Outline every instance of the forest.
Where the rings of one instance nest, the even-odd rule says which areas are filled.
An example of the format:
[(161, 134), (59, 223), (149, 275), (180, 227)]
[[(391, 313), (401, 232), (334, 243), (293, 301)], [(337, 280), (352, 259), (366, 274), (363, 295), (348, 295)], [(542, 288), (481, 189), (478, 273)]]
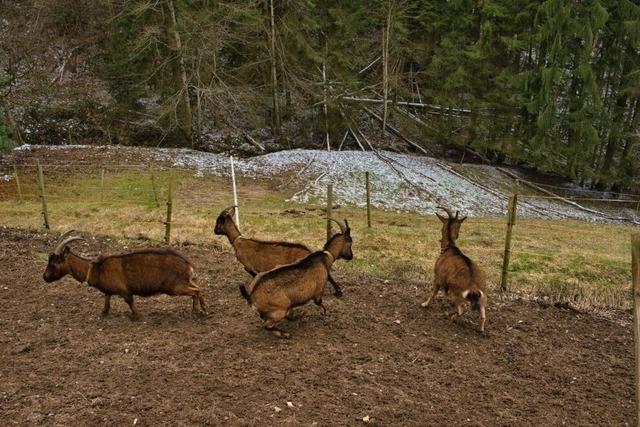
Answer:
[(566, 178), (586, 187), (617, 191), (635, 189), (640, 173), (640, 2), (627, 0), (455, 0), (447, 1), (411, 0), (236, 0), (0, 0), (0, 147), (8, 149), (22, 143), (64, 144), (77, 142), (191, 147), (219, 152), (243, 144), (262, 151), (302, 147), (324, 149), (383, 149), (526, 167)]

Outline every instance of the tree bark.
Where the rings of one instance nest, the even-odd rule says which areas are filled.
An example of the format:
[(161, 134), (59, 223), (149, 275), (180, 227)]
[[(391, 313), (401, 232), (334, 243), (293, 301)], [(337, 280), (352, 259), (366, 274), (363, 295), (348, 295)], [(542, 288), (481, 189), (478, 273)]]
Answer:
[(271, 65), (271, 83), (273, 103), (272, 131), (273, 135), (276, 140), (280, 140), (280, 117), (278, 97), (277, 66), (275, 38), (275, 21), (273, 0), (269, 0), (270, 31), (269, 36), (270, 55)]
[(15, 121), (8, 104), (5, 98), (0, 98), (4, 112), (5, 118), (10, 128), (9, 137), (20, 145), (23, 145), (24, 143), (21, 133), (16, 122)]
[(382, 56), (383, 78), (383, 109), (381, 129), (381, 135), (384, 140), (385, 134), (388, 112), (388, 93), (389, 79), (388, 74), (389, 52), (389, 38), (391, 19), (391, 0), (389, 0), (388, 5), (387, 17), (385, 26), (382, 32)]
[(182, 52), (182, 43), (178, 27), (174, 4), (173, 0), (166, 0), (166, 6), (169, 13), (169, 23), (168, 27), (169, 35), (169, 48), (174, 53), (175, 57), (172, 62), (172, 71), (174, 84), (176, 88), (177, 99), (176, 108), (176, 118), (178, 129), (187, 143), (191, 145), (193, 143), (192, 134), (192, 115), (189, 95), (187, 74), (184, 59)]

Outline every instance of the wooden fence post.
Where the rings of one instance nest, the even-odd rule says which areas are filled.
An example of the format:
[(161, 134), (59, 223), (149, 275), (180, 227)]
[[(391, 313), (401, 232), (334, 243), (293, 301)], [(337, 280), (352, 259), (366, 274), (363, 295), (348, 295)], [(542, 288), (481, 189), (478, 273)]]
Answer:
[(640, 234), (634, 234), (631, 236), (632, 252), (632, 271), (633, 293), (634, 315), (634, 338), (635, 360), (635, 376), (636, 426), (640, 426)]
[(371, 229), (371, 213), (370, 192), (370, 175), (369, 171), (366, 171), (365, 174), (366, 199), (367, 219), (367, 227)]
[(103, 169), (101, 169), (101, 175), (100, 198), (100, 202), (103, 203), (104, 199), (104, 182), (105, 170)]
[(45, 190), (43, 173), (41, 165), (38, 158), (37, 161), (37, 168), (39, 187), (39, 195), (41, 199), (42, 203), (42, 211), (44, 222), (44, 226), (48, 231), (50, 228), (49, 221), (47, 204)]
[(240, 231), (239, 211), (237, 195), (236, 179), (234, 165), (233, 156), (230, 156), (231, 173), (232, 179), (233, 202), (235, 207), (235, 222), (238, 229)]
[(171, 235), (172, 213), (172, 183), (170, 180), (168, 188), (167, 209), (167, 214), (165, 224), (165, 244), (170, 245)]
[(155, 204), (158, 209), (160, 206), (157, 191), (156, 185), (154, 172), (152, 168), (151, 171), (151, 178), (152, 188)]
[(331, 239), (332, 233), (332, 223), (330, 218), (332, 218), (333, 196), (333, 186), (330, 182), (327, 187), (327, 204), (326, 208), (327, 226), (327, 240)]
[(18, 198), (19, 202), (22, 202), (22, 193), (20, 181), (17, 167), (14, 163), (13, 167), (14, 173), (14, 178), (16, 182)]
[(519, 180), (516, 180), (514, 184), (514, 189), (509, 201), (508, 214), (507, 229), (505, 243), (501, 280), (501, 289), (503, 292), (508, 290), (508, 271), (511, 249), (511, 245), (512, 229), (516, 222), (517, 202), (517, 198), (519, 187)]

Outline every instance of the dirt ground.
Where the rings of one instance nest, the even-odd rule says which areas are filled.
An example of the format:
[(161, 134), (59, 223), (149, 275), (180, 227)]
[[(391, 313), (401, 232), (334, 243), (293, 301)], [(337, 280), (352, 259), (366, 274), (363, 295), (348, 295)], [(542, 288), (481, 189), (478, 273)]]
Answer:
[[(262, 329), (258, 318), (239, 295), (237, 285), (248, 277), (222, 243), (178, 248), (193, 260), (212, 315), (204, 320), (191, 319), (189, 298), (160, 296), (137, 300), (143, 318), (130, 322), (126, 303), (115, 297), (110, 316), (101, 319), (102, 294), (69, 278), (47, 285), (42, 279), (46, 258), (56, 236), (0, 228), (0, 417), (5, 425), (252, 425), (365, 425), (363, 417), (369, 416), (368, 425), (633, 425), (633, 339), (630, 313), (619, 312), (608, 318), (527, 302), (492, 299), (485, 337), (477, 333), (475, 312), (454, 323), (445, 317), (448, 307), (441, 296), (428, 311), (419, 307), (426, 284), (385, 282), (367, 277), (348, 276), (338, 268), (334, 275), (344, 286), (344, 298), (325, 297), (328, 313), (325, 318), (314, 304), (300, 308), (301, 319), (281, 325), (293, 337), (280, 340)], [(86, 253), (121, 251), (126, 245), (104, 238), (75, 246)], [(142, 247), (148, 242), (131, 240), (125, 247)]]

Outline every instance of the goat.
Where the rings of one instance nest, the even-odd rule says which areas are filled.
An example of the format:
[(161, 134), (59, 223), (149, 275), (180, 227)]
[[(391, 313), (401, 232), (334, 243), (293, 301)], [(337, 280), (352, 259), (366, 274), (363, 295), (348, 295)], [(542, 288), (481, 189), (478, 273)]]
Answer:
[(485, 318), (486, 320), (485, 310), (487, 303), (487, 295), (485, 289), (485, 276), (476, 263), (462, 253), (455, 243), (459, 235), (460, 227), (467, 217), (459, 218), (459, 211), (454, 216), (450, 210), (446, 208), (438, 207), (447, 213), (447, 217), (436, 214), (442, 223), (440, 255), (436, 261), (434, 269), (434, 280), (432, 292), (426, 301), (421, 304), (422, 307), (427, 307), (442, 286), (446, 295), (457, 311), (450, 315), (452, 319), (463, 315), (463, 306), (466, 301), (470, 302), (472, 309), (480, 311), (480, 332), (484, 332)]
[[(287, 265), (298, 261), (312, 253), (310, 249), (302, 244), (277, 241), (266, 241), (244, 238), (238, 229), (233, 219), (233, 212), (235, 205), (223, 210), (217, 218), (214, 230), (215, 235), (226, 235), (235, 252), (236, 258), (244, 267), (247, 272), (253, 276), (259, 273), (269, 271), (280, 265)], [(328, 280), (334, 288), (335, 296), (339, 298), (342, 296), (342, 289), (329, 274)]]
[(49, 256), (48, 262), (43, 278), (45, 282), (50, 283), (58, 280), (69, 274), (81, 283), (86, 283), (102, 292), (105, 297), (102, 315), (106, 316), (110, 309), (110, 299), (112, 295), (119, 295), (128, 303), (132, 314), (132, 320), (140, 317), (134, 303), (134, 295), (145, 297), (158, 294), (193, 296), (193, 315), (198, 314), (198, 304), (206, 315), (205, 302), (198, 287), (194, 282), (194, 269), (191, 263), (179, 253), (169, 248), (143, 249), (117, 255), (101, 256), (93, 260), (75, 254), (68, 246), (71, 242), (84, 239), (77, 236), (69, 236), (73, 229), (60, 237), (53, 251)]
[(324, 246), (324, 250), (311, 253), (304, 258), (294, 263), (278, 267), (266, 272), (260, 273), (254, 277), (248, 287), (240, 284), (240, 292), (250, 305), (257, 311), (264, 322), (265, 328), (280, 337), (286, 337), (290, 335), (277, 328), (276, 324), (285, 317), (293, 321), (292, 309), (305, 304), (312, 300), (323, 309), (323, 315), (326, 314), (326, 308), (323, 304), (322, 298), (331, 267), (336, 260), (342, 258), (349, 260), (353, 259), (351, 231), (345, 218), (344, 226), (337, 221), (333, 220), (340, 226), (341, 232), (333, 235)]

